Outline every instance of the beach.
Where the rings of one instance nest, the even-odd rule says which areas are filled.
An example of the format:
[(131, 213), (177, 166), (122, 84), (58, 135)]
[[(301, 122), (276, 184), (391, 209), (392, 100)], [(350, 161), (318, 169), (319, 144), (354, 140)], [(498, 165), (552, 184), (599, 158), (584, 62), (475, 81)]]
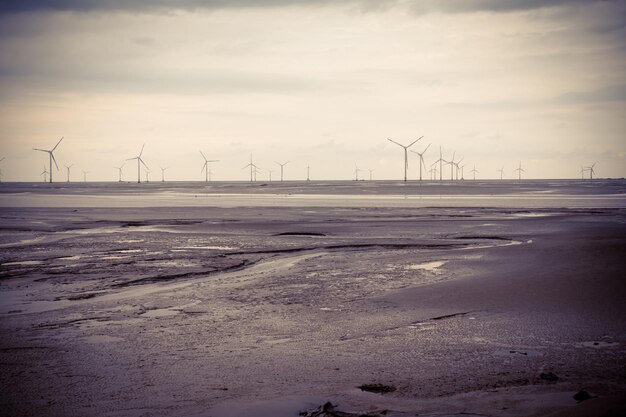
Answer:
[[(626, 180), (555, 180), (551, 181), (423, 182), (312, 182), (96, 184), (0, 184), (0, 358), (2, 363), (0, 413), (7, 416), (299, 416), (330, 402), (344, 414), (380, 416), (511, 416), (620, 415), (626, 412), (626, 256)], [(389, 392), (369, 392), (368, 385), (388, 388)], [(582, 390), (591, 398), (573, 399)]]

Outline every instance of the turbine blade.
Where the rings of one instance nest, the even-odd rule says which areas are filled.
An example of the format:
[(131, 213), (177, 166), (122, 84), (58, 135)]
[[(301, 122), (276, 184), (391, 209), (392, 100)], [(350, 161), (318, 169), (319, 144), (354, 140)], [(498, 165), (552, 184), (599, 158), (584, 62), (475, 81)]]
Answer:
[(37, 148), (33, 148), (33, 150), (45, 152), (50, 152), (50, 151)]
[(409, 148), (410, 147), (418, 141), (422, 139), (423, 137), (422, 135), (421, 137), (417, 139), (407, 146), (406, 148)]
[(58, 142), (52, 149), (50, 152), (52, 152), (56, 149), (63, 139), (63, 136)]
[(50, 152), (51, 158), (55, 165), (58, 172), (58, 165), (54, 156), (52, 152)]
[(149, 168), (144, 162), (141, 158), (138, 158), (138, 159), (141, 163), (142, 164), (146, 167), (145, 168), (149, 170)]
[(144, 143), (141, 149), (140, 153), (138, 157), (139, 159), (142, 155), (143, 151), (145, 147), (145, 143)]
[(431, 144), (430, 142), (427, 147), (426, 147), (422, 153), (423, 154), (427, 151)]
[(202, 151), (199, 151), (202, 156), (205, 160), (206, 162), (207, 159), (205, 155), (204, 155)]
[(400, 146), (404, 148), (405, 146), (393, 140), (388, 138), (387, 140)]

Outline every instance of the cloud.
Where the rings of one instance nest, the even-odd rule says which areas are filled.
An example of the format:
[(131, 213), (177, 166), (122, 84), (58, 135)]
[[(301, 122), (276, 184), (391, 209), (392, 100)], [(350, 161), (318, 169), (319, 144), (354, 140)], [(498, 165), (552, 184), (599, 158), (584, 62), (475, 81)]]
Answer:
[[(360, 9), (365, 10), (385, 9), (398, 4), (408, 4), (414, 11), (422, 13), (437, 11), (457, 13), (482, 11), (495, 12), (507, 12), (584, 3), (589, 3), (588, 0), (416, 0), (409, 1), (391, 0), (261, 0), (109, 0), (23, 0), (21, 1), (0, 1), (0, 13), (36, 12), (41, 11), (70, 11), (74, 12), (113, 11), (146, 12), (168, 10), (187, 10), (237, 8), (259, 8), (293, 6), (302, 6), (311, 7), (329, 5), (342, 5), (355, 6)], [(600, 2), (607, 2), (612, 0), (592, 0)]]

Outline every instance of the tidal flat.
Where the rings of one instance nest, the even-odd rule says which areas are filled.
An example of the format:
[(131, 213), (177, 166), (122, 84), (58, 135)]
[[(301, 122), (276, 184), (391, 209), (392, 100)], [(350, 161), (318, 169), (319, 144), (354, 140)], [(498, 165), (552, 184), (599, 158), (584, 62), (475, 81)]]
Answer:
[[(379, 416), (514, 416), (621, 415), (626, 409), (626, 180), (548, 181), (364, 182), (5, 184), (0, 184), (0, 416), (299, 416), (319, 412)], [(590, 397), (573, 399), (582, 390)], [(329, 401), (335, 411), (321, 409)], [(362, 387), (388, 387), (377, 391)]]

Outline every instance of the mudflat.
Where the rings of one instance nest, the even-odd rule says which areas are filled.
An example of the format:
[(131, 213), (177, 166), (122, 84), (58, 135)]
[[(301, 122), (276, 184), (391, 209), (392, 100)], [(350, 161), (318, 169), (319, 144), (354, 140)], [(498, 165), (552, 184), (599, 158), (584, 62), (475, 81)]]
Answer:
[(487, 182), (405, 184), (390, 182), (301, 183), (131, 184), (3, 184), (0, 188), (0, 390), (0, 414), (10, 416), (233, 416), (364, 415), (380, 416), (449, 415), (527, 416), (560, 415), (619, 415), (626, 412), (626, 184), (623, 180)]

